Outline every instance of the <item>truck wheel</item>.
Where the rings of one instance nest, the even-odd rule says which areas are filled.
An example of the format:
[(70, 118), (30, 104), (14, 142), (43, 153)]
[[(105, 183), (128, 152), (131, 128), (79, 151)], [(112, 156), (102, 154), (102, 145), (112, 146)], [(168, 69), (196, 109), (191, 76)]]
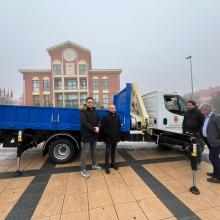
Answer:
[(77, 149), (76, 148), (72, 142), (66, 139), (59, 139), (55, 141), (54, 141), (51, 145), (49, 149), (49, 158), (52, 163), (58, 164), (63, 163), (67, 163), (71, 161), (73, 161), (72, 160), (76, 154), (77, 153)]

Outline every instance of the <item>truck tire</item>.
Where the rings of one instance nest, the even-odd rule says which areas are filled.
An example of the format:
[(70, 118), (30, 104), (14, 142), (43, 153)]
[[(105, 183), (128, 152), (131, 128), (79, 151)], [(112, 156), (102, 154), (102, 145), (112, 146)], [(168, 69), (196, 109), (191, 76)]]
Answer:
[(70, 140), (66, 139), (58, 139), (53, 142), (52, 143), (49, 149), (49, 158), (51, 162), (56, 164), (67, 163), (73, 160), (74, 156), (77, 154), (77, 150), (73, 143)]

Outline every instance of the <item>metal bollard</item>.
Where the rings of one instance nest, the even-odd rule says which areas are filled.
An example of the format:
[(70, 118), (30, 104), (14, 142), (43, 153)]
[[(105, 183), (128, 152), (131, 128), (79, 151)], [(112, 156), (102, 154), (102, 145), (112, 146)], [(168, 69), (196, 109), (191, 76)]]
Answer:
[(22, 142), (23, 140), (22, 135), (22, 131), (18, 131), (18, 139), (17, 154), (17, 164), (15, 176), (20, 176), (22, 174), (20, 170), (20, 160), (22, 152)]
[(190, 189), (190, 192), (194, 194), (199, 195), (200, 193), (199, 189), (196, 186), (196, 179), (197, 163), (197, 144), (195, 143), (193, 143), (193, 147), (191, 155), (191, 164), (193, 179), (193, 185)]

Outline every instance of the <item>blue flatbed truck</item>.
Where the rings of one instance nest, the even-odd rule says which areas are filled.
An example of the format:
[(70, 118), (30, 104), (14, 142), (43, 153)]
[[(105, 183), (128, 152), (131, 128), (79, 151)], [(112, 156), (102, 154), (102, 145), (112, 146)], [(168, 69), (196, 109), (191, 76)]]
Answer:
[[(20, 175), (19, 166), (20, 168), (20, 159), (23, 152), (29, 148), (36, 147), (43, 142), (43, 156), (48, 154), (50, 161), (57, 164), (60, 163), (66, 163), (72, 161), (80, 149), (81, 144), (80, 121), (80, 109), (76, 108), (62, 108), (46, 107), (26, 106), (0, 105), (0, 143), (2, 143), (4, 147), (17, 147), (17, 174)], [(137, 141), (144, 140), (149, 140), (154, 141), (159, 144), (160, 137), (167, 138), (171, 144), (176, 144), (191, 145), (191, 138), (189, 135), (167, 132), (164, 130), (160, 130), (158, 134), (156, 129), (149, 124), (150, 119), (136, 85), (131, 83), (127, 83), (124, 89), (114, 96), (114, 103), (121, 120), (122, 128), (122, 139), (127, 140), (133, 140)], [(107, 109), (97, 109), (100, 119), (107, 113)], [(158, 107), (159, 108), (165, 104), (162, 101)], [(98, 139), (102, 141), (101, 134)]]
[[(80, 149), (81, 138), (80, 131), (80, 109), (74, 108), (63, 108), (28, 106), (0, 105), (0, 143), (2, 143), (4, 147), (17, 147), (17, 171), (19, 171), (21, 154), (26, 150), (33, 147), (37, 147), (39, 143), (43, 143), (43, 155), (48, 154), (52, 163), (66, 163), (72, 160)], [(114, 96), (114, 104), (115, 104), (122, 123), (122, 132), (130, 136), (131, 126), (130, 112), (132, 89), (132, 84), (126, 84), (126, 88)], [(107, 113), (107, 109), (98, 109), (100, 119)]]

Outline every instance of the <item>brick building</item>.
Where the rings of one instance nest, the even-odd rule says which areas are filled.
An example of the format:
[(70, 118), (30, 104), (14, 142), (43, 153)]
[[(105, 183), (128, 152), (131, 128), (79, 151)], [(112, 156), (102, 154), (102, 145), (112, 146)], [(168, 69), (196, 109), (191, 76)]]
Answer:
[[(204, 89), (194, 92), (194, 99), (199, 105), (202, 104), (207, 103), (211, 103), (212, 100), (214, 96), (218, 93), (220, 93), (220, 86), (215, 86), (217, 87), (211, 87), (208, 89)], [(191, 98), (191, 93), (188, 93), (183, 96), (186, 100), (190, 100)]]
[(92, 69), (91, 51), (81, 46), (69, 41), (68, 41), (61, 44), (48, 48), (47, 51), (51, 59), (51, 67), (48, 69), (20, 69), (19, 72), (23, 74), (24, 105), (58, 106), (63, 107), (78, 107), (85, 103), (86, 96), (91, 96), (95, 99), (96, 107), (108, 107), (109, 103), (112, 103), (113, 99), (113, 94), (118, 92), (120, 89), (120, 77), (121, 69)]

